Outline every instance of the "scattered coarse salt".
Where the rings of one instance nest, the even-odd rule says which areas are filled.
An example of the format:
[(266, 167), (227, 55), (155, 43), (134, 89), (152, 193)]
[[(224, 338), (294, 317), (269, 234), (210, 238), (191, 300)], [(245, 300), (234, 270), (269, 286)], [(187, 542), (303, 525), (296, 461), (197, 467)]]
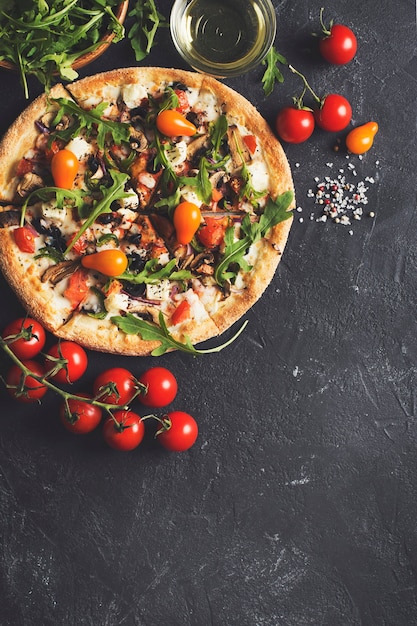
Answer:
[[(312, 212), (310, 219), (314, 219), (318, 222), (326, 222), (328, 218), (334, 222), (343, 225), (350, 225), (352, 220), (358, 221), (362, 219), (363, 215), (363, 207), (368, 204), (368, 199), (367, 194), (370, 184), (375, 184), (375, 178), (371, 176), (367, 176), (364, 180), (357, 181), (347, 180), (347, 174), (350, 178), (358, 176), (355, 164), (350, 161), (347, 165), (346, 172), (344, 168), (339, 168), (337, 173), (334, 177), (326, 176), (321, 179), (319, 177), (315, 177), (316, 188), (307, 190), (307, 197), (314, 198), (315, 204), (319, 205), (322, 209), (322, 215), (316, 218)], [(333, 163), (327, 162), (326, 167), (333, 167)], [(374, 211), (368, 213), (369, 216), (374, 217)]]

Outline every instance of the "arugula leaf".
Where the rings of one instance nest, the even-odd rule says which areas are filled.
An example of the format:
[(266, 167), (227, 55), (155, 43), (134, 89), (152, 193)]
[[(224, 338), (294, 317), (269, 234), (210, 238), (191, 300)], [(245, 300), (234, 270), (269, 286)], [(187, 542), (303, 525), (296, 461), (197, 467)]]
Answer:
[(138, 273), (134, 273), (127, 271), (117, 277), (120, 280), (124, 280), (132, 283), (141, 284), (158, 284), (161, 280), (165, 279), (181, 281), (186, 280), (192, 277), (192, 273), (187, 270), (183, 270), (175, 271), (177, 260), (174, 258), (168, 262), (165, 266), (160, 267), (159, 259), (152, 259), (147, 262), (143, 270)]
[(212, 144), (213, 148), (213, 157), (216, 159), (219, 153), (220, 148), (223, 138), (226, 134), (228, 129), (228, 123), (226, 115), (220, 115), (215, 122), (211, 125), (210, 130), (210, 140)]
[(67, 80), (72, 80), (78, 76), (77, 72), (71, 67), (74, 61), (82, 55), (94, 50), (101, 45), (101, 38), (106, 33), (113, 33), (115, 43), (124, 36), (124, 28), (116, 18), (113, 11), (119, 4), (119, 0), (90, 0), (86, 3), (75, 0), (55, 0), (51, 3), (44, 0), (31, 1), (27, 0), (10, 1), (2, 0), (0, 4), (0, 59), (5, 60), (17, 66), (25, 97), (29, 97), (27, 77), (33, 74), (48, 92), (56, 74)]
[(154, 0), (136, 0), (132, 8), (129, 12), (129, 17), (134, 17), (134, 22), (128, 33), (132, 48), (135, 54), (136, 61), (141, 61), (148, 55), (154, 43), (154, 38), (159, 27), (167, 25), (164, 18), (157, 10)]
[(101, 190), (103, 195), (101, 199), (96, 202), (87, 218), (83, 223), (79, 231), (71, 241), (64, 253), (66, 255), (72, 248), (76, 242), (81, 236), (97, 219), (102, 214), (112, 212), (111, 205), (115, 200), (121, 199), (130, 196), (124, 190), (125, 184), (129, 178), (128, 174), (122, 173), (115, 170), (109, 172), (113, 181), (112, 186), (108, 188), (101, 186)]
[[(21, 213), (21, 225), (23, 225), (25, 216), (26, 210), (32, 200), (36, 198), (46, 202), (50, 202), (51, 198), (55, 197), (56, 203), (56, 208), (63, 209), (66, 204), (76, 207), (79, 211), (84, 205), (84, 199), (86, 195), (85, 191), (76, 189), (72, 190), (68, 190), (56, 187), (42, 187), (44, 188), (36, 189), (26, 196), (25, 200), (22, 206)], [(64, 201), (66, 200), (70, 201), (67, 203)]]
[(277, 52), (274, 46), (272, 46), (264, 60), (262, 61), (262, 65), (266, 66), (266, 69), (262, 78), (263, 88), (265, 95), (268, 96), (272, 93), (276, 82), (281, 83), (285, 81), (282, 73), (278, 66), (278, 62), (287, 66), (287, 61), (284, 56), (283, 56)]
[(244, 271), (248, 271), (250, 267), (244, 257), (249, 247), (267, 234), (272, 227), (292, 216), (292, 211), (287, 211), (293, 199), (293, 191), (288, 191), (278, 196), (275, 201), (269, 199), (266, 205), (263, 213), (260, 217), (259, 222), (251, 223), (249, 215), (246, 215), (241, 224), (241, 231), (245, 236), (235, 242), (234, 235), (234, 226), (230, 227), (226, 230), (225, 237), (225, 250), (222, 258), (215, 271), (215, 280), (222, 287), (227, 280), (232, 280), (237, 277), (238, 270), (229, 268), (233, 264), (235, 264)]
[(100, 149), (104, 150), (106, 138), (109, 134), (112, 138), (114, 143), (118, 144), (129, 141), (130, 133), (130, 128), (128, 123), (117, 122), (112, 120), (102, 119), (103, 114), (108, 105), (107, 103), (103, 102), (90, 110), (85, 110), (80, 107), (74, 102), (65, 98), (52, 99), (59, 105), (59, 109), (52, 123), (53, 127), (57, 125), (65, 114), (69, 115), (75, 122), (67, 128), (54, 133), (57, 137), (67, 142), (71, 139), (80, 135), (81, 131), (84, 131), (87, 137), (97, 133), (97, 144)]
[(194, 355), (220, 352), (223, 349), (231, 344), (244, 330), (248, 322), (247, 319), (234, 336), (229, 340), (219, 346), (208, 349), (196, 349), (187, 336), (184, 343), (176, 340), (169, 332), (162, 311), (159, 314), (159, 322), (160, 326), (140, 319), (128, 313), (124, 316), (115, 316), (110, 319), (123, 333), (134, 335), (139, 335), (144, 341), (157, 341), (161, 344), (151, 352), (152, 356), (160, 356), (166, 353), (167, 351), (178, 350)]

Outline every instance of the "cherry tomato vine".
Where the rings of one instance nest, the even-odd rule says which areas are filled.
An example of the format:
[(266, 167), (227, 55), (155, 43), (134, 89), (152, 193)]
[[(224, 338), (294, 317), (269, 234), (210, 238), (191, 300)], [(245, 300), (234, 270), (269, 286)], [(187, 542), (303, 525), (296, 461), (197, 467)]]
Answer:
[[(0, 377), (12, 398), (24, 403), (40, 402), (49, 389), (63, 399), (57, 415), (67, 430), (78, 435), (90, 433), (103, 423), (103, 439), (112, 448), (123, 451), (134, 450), (145, 437), (145, 421), (151, 420), (157, 423), (155, 438), (165, 449), (178, 452), (187, 450), (195, 443), (198, 433), (197, 421), (190, 415), (182, 411), (171, 411), (160, 416), (151, 413), (142, 417), (131, 409), (131, 403), (137, 399), (143, 406), (161, 408), (169, 405), (176, 398), (178, 387), (177, 379), (168, 369), (161, 367), (150, 367), (138, 379), (126, 368), (114, 367), (106, 370), (97, 375), (94, 381), (92, 394), (83, 392), (77, 393), (61, 388), (59, 384), (69, 385), (81, 378), (87, 368), (88, 358), (83, 348), (74, 342), (60, 341), (43, 353), (46, 340), (45, 330), (37, 321), (30, 318), (18, 318), (6, 326), (0, 337), (0, 347), (13, 363), (4, 378)], [(36, 360), (41, 355), (44, 361)]]

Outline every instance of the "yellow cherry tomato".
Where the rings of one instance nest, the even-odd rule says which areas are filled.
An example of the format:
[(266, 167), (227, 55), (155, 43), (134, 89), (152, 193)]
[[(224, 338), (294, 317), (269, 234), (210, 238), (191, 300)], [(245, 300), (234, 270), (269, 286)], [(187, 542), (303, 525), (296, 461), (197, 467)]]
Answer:
[(156, 119), (156, 126), (160, 133), (168, 137), (181, 136), (191, 136), (197, 133), (197, 128), (181, 113), (174, 109), (168, 109), (160, 112)]
[(176, 232), (177, 241), (181, 244), (186, 244), (190, 243), (201, 222), (201, 215), (200, 208), (192, 202), (184, 201), (177, 206), (174, 212), (173, 221)]
[(106, 276), (113, 277), (121, 275), (127, 268), (128, 264), (128, 260), (126, 254), (120, 250), (116, 249), (107, 249), (109, 250), (104, 250), (91, 254), (83, 256), (81, 260), (82, 266), (88, 269), (96, 270)]
[(362, 154), (368, 151), (372, 147), (375, 135), (378, 131), (378, 124), (372, 121), (355, 128), (349, 132), (346, 138), (346, 146), (349, 151), (355, 154)]
[(78, 171), (79, 164), (76, 155), (71, 151), (63, 148), (54, 154), (51, 161), (51, 170), (55, 185), (57, 187), (64, 189), (71, 189)]

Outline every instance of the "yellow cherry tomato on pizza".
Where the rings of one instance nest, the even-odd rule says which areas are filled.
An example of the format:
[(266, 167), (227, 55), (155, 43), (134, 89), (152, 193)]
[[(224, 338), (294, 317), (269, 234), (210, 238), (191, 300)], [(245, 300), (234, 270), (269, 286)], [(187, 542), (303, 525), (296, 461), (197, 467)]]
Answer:
[(106, 276), (113, 277), (121, 275), (127, 268), (128, 264), (128, 260), (126, 255), (123, 251), (116, 249), (107, 249), (109, 250), (104, 250), (91, 254), (83, 256), (81, 260), (82, 266), (88, 269), (96, 270)]
[(71, 151), (63, 148), (54, 154), (51, 161), (51, 170), (55, 186), (64, 189), (71, 189), (78, 171), (79, 164), (76, 155)]
[(353, 129), (349, 132), (346, 138), (346, 145), (349, 151), (355, 154), (362, 154), (368, 151), (372, 147), (375, 135), (378, 131), (378, 124), (372, 121)]
[(199, 208), (196, 204), (186, 201), (184, 201), (177, 206), (174, 212), (173, 221), (176, 232), (177, 241), (181, 244), (189, 244), (201, 223), (201, 213)]
[(156, 119), (156, 126), (160, 133), (168, 137), (183, 136), (191, 136), (197, 133), (197, 128), (182, 114), (178, 111), (173, 109), (168, 109), (160, 112)]

